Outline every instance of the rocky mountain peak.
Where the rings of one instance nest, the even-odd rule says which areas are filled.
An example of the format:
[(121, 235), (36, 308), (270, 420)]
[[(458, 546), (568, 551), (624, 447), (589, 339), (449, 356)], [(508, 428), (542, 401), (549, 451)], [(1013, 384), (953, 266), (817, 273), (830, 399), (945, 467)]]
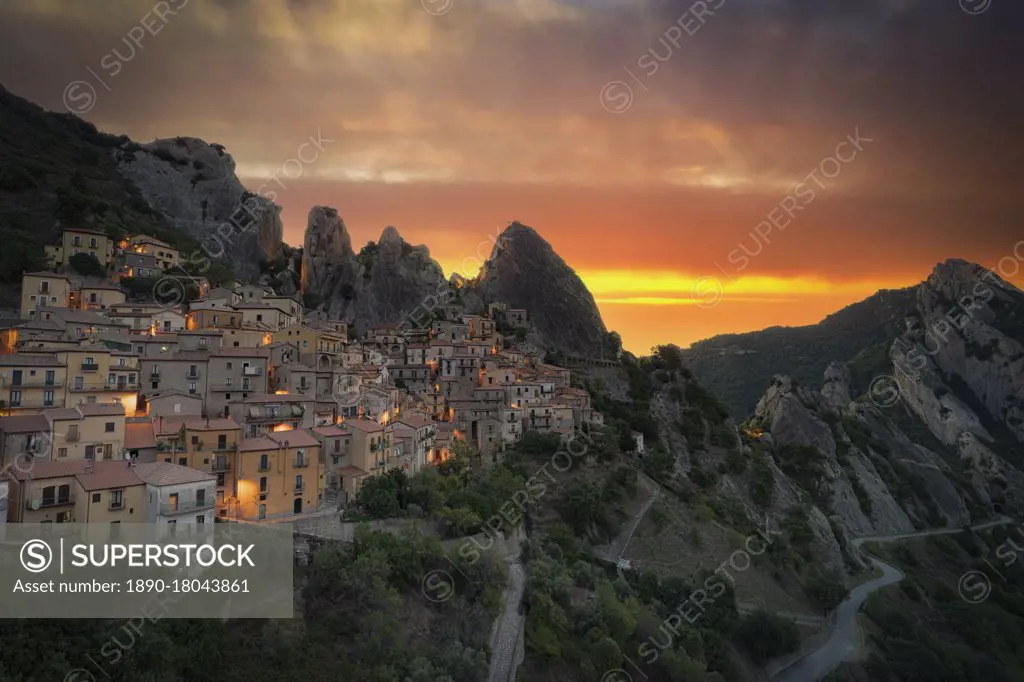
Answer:
[(235, 161), (221, 145), (208, 143), (198, 138), (179, 137), (159, 140), (127, 150), (114, 151), (120, 172), (136, 186), (148, 204), (162, 214), (170, 224), (200, 241), (207, 257), (228, 262), (240, 279), (254, 281), (260, 275), (259, 264), (261, 260), (272, 260), (280, 256), (283, 231), (279, 206), (266, 198), (248, 191), (235, 175)]
[(318, 306), (332, 317), (353, 323), (360, 333), (367, 325), (398, 322), (409, 315), (426, 300), (437, 300), (438, 291), (447, 291), (448, 284), (439, 265), (431, 259), (426, 247), (409, 245), (392, 225), (384, 229), (377, 243), (371, 242), (357, 254), (353, 250), (351, 237), (342, 219), (335, 208), (318, 206), (310, 211), (304, 241), (302, 291), (316, 295)]
[(344, 222), (333, 207), (315, 206), (309, 211), (303, 246), (302, 292), (320, 292), (333, 290), (336, 278), (340, 273), (334, 266), (339, 263), (351, 262), (354, 256), (351, 239)]
[(393, 226), (388, 226), (383, 230), (377, 244), (382, 245), (386, 243), (395, 243), (399, 244), (404, 242), (404, 241), (397, 228)]
[(614, 351), (610, 346), (608, 333), (592, 295), (575, 272), (534, 229), (516, 221), (509, 224), (498, 238), (474, 285), (476, 291), (485, 302), (503, 301), (514, 307), (527, 309), (532, 317), (531, 325), (547, 344), (561, 351), (594, 357), (610, 356)]

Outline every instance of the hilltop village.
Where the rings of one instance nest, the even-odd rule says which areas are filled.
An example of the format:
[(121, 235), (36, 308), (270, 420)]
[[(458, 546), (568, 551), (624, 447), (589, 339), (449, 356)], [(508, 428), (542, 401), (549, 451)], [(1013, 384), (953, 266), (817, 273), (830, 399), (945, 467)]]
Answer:
[[(254, 521), (282, 520), (350, 504), (367, 479), (399, 468), (411, 474), (446, 460), (460, 441), (488, 467), (528, 431), (555, 433), (568, 442), (582, 424), (602, 422), (584, 389), (571, 386), (569, 369), (546, 363), (544, 351), (529, 342), (530, 311), (492, 302), (482, 315), (465, 314), (456, 304), (438, 306), (425, 318), (369, 327), (357, 339), (352, 326), (304, 308), (300, 297), (276, 295), (269, 287), (236, 283), (212, 288), (204, 278), (182, 274), (180, 252), (160, 240), (143, 235), (115, 243), (106, 234), (88, 229), (64, 229), (60, 244), (45, 249), (53, 271), (24, 273), (19, 321), (9, 321), (0, 332), (0, 449), (4, 467), (0, 495), (6, 496), (8, 522), (213, 523), (215, 518)], [(160, 277), (153, 293), (197, 290), (196, 300), (138, 303), (120, 282), (135, 277)], [(106, 276), (83, 276), (71, 265), (82, 253), (99, 262)]]

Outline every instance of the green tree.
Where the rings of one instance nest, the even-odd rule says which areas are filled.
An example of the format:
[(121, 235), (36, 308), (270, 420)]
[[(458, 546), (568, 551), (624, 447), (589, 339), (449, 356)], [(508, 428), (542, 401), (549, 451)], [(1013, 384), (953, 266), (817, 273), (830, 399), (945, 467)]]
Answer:
[(80, 253), (72, 255), (69, 259), (68, 262), (72, 269), (79, 274), (84, 276), (101, 278), (106, 276), (106, 269), (102, 263), (93, 255), (86, 253)]

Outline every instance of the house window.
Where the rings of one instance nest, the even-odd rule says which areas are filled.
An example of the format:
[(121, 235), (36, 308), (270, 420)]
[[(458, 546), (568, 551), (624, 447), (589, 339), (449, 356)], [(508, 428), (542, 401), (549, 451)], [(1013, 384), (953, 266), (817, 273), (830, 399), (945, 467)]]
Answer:
[(92, 503), (99, 503), (101, 500), (101, 493), (93, 493), (92, 498)]
[(195, 491), (196, 497), (196, 504), (201, 507), (205, 505), (205, 489), (199, 489)]
[(197, 382), (193, 381), (189, 383), (189, 393), (196, 393), (197, 391)]
[(180, 457), (178, 461), (179, 466), (183, 466), (187, 467), (188, 465), (188, 461), (187, 457)]
[(205, 523), (205, 515), (198, 515), (196, 518), (196, 524), (199, 525), (204, 525)]
[(260, 470), (269, 470), (269, 454), (261, 454), (260, 459)]
[(303, 491), (303, 476), (299, 473), (295, 478), (295, 491)]
[(113, 422), (108, 422), (106, 423), (105, 424), (105, 432), (114, 432), (115, 430), (115, 423)]
[(65, 447), (60, 447), (62, 448), (58, 448), (58, 458), (66, 458), (67, 456), (67, 448)]
[(13, 390), (11, 391), (10, 402), (11, 406), (19, 406), (21, 403), (21, 391)]
[(258, 510), (258, 520), (262, 520), (266, 518), (266, 504), (260, 504)]
[[(207, 338), (203, 337), (200, 337), (199, 342), (199, 346), (204, 348), (207, 344)], [(216, 316), (213, 321), (216, 322)]]
[(168, 510), (172, 513), (178, 511), (178, 503), (179, 497), (178, 493), (172, 493), (169, 495), (168, 506)]
[(109, 373), (108, 375), (108, 379), (107, 381), (108, 385), (112, 386), (116, 384), (116, 377), (114, 373)]
[(54, 405), (54, 390), (45, 390), (43, 396), (43, 404), (48, 407)]
[(110, 509), (119, 509), (123, 508), (123, 490), (115, 490), (110, 492)]
[(259, 481), (259, 493), (267, 493), (268, 489), (267, 488), (267, 477), (261, 477)]

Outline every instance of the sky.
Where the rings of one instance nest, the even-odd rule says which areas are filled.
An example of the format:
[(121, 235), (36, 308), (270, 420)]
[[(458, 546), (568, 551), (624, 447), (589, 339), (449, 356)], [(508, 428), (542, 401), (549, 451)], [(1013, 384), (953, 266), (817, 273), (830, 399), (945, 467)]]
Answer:
[(357, 245), (376, 238), (393, 224), (409, 242), (427, 244), (446, 271), (474, 275), (498, 232), (512, 219), (534, 227), (580, 275), (595, 296), (607, 326), (620, 332), (627, 349), (643, 353), (656, 343), (687, 344), (717, 334), (810, 323), (881, 288), (904, 287), (925, 279), (935, 263), (954, 256), (976, 261), (1021, 284), (1024, 159), (1023, 3), (1013, 0), (251, 0), (22, 0), (0, 4), (0, 84), (49, 109), (75, 112), (106, 131), (144, 141), (181, 135), (223, 144), (236, 161), (238, 176), (249, 189), (272, 188), (283, 211), (286, 242), (300, 245), (310, 206), (337, 207)]

